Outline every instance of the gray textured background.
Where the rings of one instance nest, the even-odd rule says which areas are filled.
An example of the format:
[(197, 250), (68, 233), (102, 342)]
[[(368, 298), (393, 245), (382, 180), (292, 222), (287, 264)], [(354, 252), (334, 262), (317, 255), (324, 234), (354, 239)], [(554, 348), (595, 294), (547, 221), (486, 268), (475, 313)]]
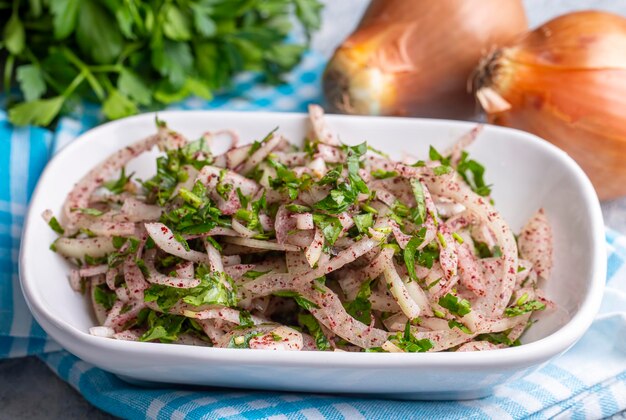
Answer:
[[(21, 359), (0, 361), (0, 419), (28, 418), (33, 419), (74, 418), (107, 419), (112, 417), (91, 406), (74, 390), (64, 382), (60, 380), (37, 358), (30, 357)], [(313, 41), (313, 47), (326, 55), (330, 55), (334, 49), (352, 30), (369, 1), (365, 0), (326, 0), (327, 6), (324, 12), (324, 25)], [(612, 11), (626, 15), (626, 0), (524, 0), (531, 27), (535, 26), (554, 16), (573, 10), (582, 10), (592, 8)], [(607, 226), (614, 228), (626, 234), (626, 198), (603, 203), (602, 207)], [(626, 419), (623, 413), (614, 418)]]

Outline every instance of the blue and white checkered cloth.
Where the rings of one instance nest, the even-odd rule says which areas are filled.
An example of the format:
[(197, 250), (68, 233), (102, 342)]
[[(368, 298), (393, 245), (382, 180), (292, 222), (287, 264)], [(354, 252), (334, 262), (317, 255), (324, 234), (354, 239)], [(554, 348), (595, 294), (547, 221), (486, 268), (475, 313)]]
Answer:
[[(564, 355), (525, 378), (497, 387), (493, 396), (480, 400), (460, 402), (407, 402), (353, 398), (337, 396), (211, 389), (145, 389), (130, 385), (60, 349), (33, 320), (23, 300), (18, 281), (17, 262), (21, 229), (29, 198), (40, 174), (51, 154), (99, 121), (98, 109), (89, 107), (81, 110), (80, 118), (62, 118), (54, 133), (40, 128), (14, 128), (7, 122), (5, 113), (0, 110), (0, 358), (17, 357), (36, 354), (59, 376), (69, 383), (94, 405), (117, 416), (132, 418), (377, 418), (534, 418), (602, 418), (626, 410), (626, 238), (607, 230), (608, 264), (607, 287), (601, 311), (591, 328), (576, 346)], [(244, 110), (268, 109), (284, 111), (304, 111), (308, 103), (319, 101), (319, 80), (324, 60), (309, 54), (304, 61), (288, 78), (288, 84), (278, 87), (258, 87), (252, 77), (239, 80), (233, 94), (218, 97), (210, 102), (192, 99), (176, 106), (185, 109), (214, 108)]]

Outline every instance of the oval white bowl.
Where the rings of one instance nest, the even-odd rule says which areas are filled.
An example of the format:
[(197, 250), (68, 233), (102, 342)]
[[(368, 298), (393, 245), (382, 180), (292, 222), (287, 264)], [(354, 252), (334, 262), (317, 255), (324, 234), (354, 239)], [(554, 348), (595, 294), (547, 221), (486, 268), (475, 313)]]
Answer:
[[(24, 230), (20, 259), (20, 279), (27, 302), (36, 319), (50, 336), (69, 351), (86, 361), (130, 380), (140, 381), (295, 391), (344, 393), (413, 399), (466, 399), (488, 395), (494, 386), (526, 374), (571, 347), (588, 328), (599, 308), (606, 275), (603, 220), (597, 197), (586, 175), (566, 153), (528, 133), (488, 125), (469, 151), (471, 156), (485, 165), (487, 181), (492, 184), (496, 206), (516, 232), (539, 207), (544, 207), (553, 226), (555, 245), (553, 277), (543, 288), (560, 309), (544, 316), (525, 334), (520, 347), (485, 352), (408, 354), (300, 352), (278, 352), (255, 350), (221, 349), (165, 344), (119, 341), (88, 335), (88, 329), (95, 324), (85, 297), (71, 290), (67, 278), (69, 266), (63, 259), (47, 249), (56, 236), (39, 216), (47, 207), (59, 214), (65, 198), (75, 182), (111, 153), (154, 132), (155, 114), (146, 114), (102, 125), (87, 132), (60, 152), (47, 166), (33, 195)], [(327, 116), (328, 123), (344, 142), (354, 144), (365, 142), (396, 157), (406, 154), (425, 158), (431, 144), (441, 151), (473, 127), (473, 123), (421, 119)], [(201, 111), (169, 111), (158, 114), (171, 128), (195, 139), (205, 130), (236, 129), (244, 143), (260, 138), (276, 127), (293, 142), (300, 142), (307, 132), (307, 116), (302, 114)], [(154, 153), (133, 161), (129, 168), (144, 177), (154, 172)]]

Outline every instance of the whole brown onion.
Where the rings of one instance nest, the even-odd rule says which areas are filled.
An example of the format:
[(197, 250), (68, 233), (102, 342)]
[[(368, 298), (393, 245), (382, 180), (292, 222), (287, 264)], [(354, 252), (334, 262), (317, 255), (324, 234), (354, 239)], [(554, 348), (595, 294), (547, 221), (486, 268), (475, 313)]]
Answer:
[(626, 195), (626, 18), (605, 12), (583, 11), (561, 16), (530, 32), (511, 45), (495, 51), (486, 57), (475, 73), (474, 84), (476, 95), (491, 123), (527, 130), (550, 141), (566, 151), (580, 164), (589, 176), (602, 199)]
[(467, 80), (482, 55), (497, 46), (503, 45), (528, 28), (521, 0), (373, 0), (357, 28), (336, 51), (326, 69), (323, 79), (324, 93), (331, 110), (353, 114), (420, 116), (450, 118), (464, 118), (472, 116), (477, 108), (467, 89)]

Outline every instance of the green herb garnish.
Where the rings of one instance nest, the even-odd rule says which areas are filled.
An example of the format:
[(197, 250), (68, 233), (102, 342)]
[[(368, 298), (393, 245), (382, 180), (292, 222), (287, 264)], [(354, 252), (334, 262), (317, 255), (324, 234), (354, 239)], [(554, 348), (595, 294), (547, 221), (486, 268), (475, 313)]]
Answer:
[(470, 302), (464, 299), (460, 299), (456, 296), (450, 293), (448, 293), (439, 299), (438, 304), (449, 311), (452, 315), (462, 316), (466, 315), (471, 312), (471, 307)]
[(299, 306), (306, 310), (310, 311), (312, 309), (319, 309), (319, 306), (309, 300), (305, 298), (297, 292), (289, 291), (281, 291), (273, 293), (274, 296), (283, 297), (293, 298)]
[(547, 306), (542, 302), (535, 300), (530, 301), (526, 301), (520, 304), (516, 304), (515, 306), (509, 307), (506, 308), (504, 314), (508, 317), (515, 317), (530, 312), (544, 310)]
[(53, 231), (60, 235), (64, 234), (64, 230), (61, 226), (57, 219), (53, 216), (48, 223), (48, 224)]
[(315, 339), (316, 346), (318, 350), (329, 350), (331, 347), (329, 342), (327, 338), (324, 334), (319, 324), (313, 315), (302, 313), (298, 315), (298, 323), (304, 328), (306, 328), (311, 336)]

